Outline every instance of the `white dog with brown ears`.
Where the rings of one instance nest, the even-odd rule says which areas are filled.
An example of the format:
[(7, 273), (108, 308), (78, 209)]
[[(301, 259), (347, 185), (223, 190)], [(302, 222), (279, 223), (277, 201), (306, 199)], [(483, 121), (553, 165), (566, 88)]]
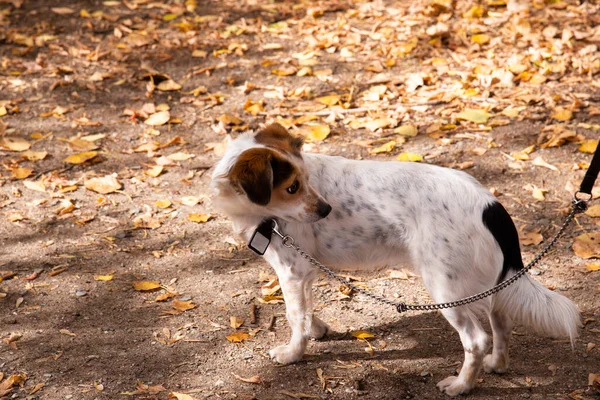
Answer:
[[(493, 195), (465, 172), (419, 163), (360, 161), (317, 154), (301, 153), (302, 140), (291, 135), (281, 125), (273, 124), (255, 134), (244, 133), (231, 143), (221, 161), (216, 165), (212, 179), (215, 196), (214, 204), (231, 219), (235, 231), (248, 241), (263, 220), (274, 217), (284, 233), (291, 235), (302, 249), (329, 267), (370, 268), (410, 263), (422, 279), (434, 302), (449, 302), (487, 290), (523, 268), (517, 232), (509, 215)], [(575, 303), (525, 276), (511, 286), (495, 295), (468, 305), (441, 311), (458, 333), (465, 351), (465, 360), (458, 376), (450, 376), (438, 383), (438, 389), (452, 396), (469, 392), (474, 386), (480, 370), (502, 373), (509, 367), (508, 344), (513, 323), (521, 323), (541, 333), (554, 337), (570, 337), (573, 344), (580, 326), (580, 315)], [(275, 361), (285, 364), (301, 360), (310, 338), (320, 338), (327, 333), (327, 325), (313, 315), (312, 286), (318, 271), (293, 250), (283, 246), (280, 240), (273, 240), (263, 256), (277, 273), (286, 303), (286, 314), (292, 333), (290, 343), (271, 349), (270, 354)], [(489, 318), (493, 334), (493, 348), (489, 355), (490, 339), (479, 319), (481, 312)]]

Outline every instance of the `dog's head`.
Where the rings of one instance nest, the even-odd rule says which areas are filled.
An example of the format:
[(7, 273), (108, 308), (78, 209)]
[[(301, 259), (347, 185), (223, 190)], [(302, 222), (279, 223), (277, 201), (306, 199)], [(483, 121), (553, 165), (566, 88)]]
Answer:
[[(302, 222), (314, 222), (326, 217), (331, 210), (331, 206), (309, 185), (308, 173), (301, 155), (302, 139), (292, 136), (285, 128), (278, 124), (273, 124), (260, 131), (253, 137), (243, 137), (235, 141), (243, 141), (240, 145), (234, 141), (231, 147), (234, 156), (226, 154), (222, 162), (227, 164), (226, 170), (217, 166), (213, 180), (221, 180), (218, 201), (228, 202), (228, 196), (237, 196), (236, 208), (239, 213), (255, 212), (261, 215)], [(223, 190), (223, 184), (227, 185), (230, 190)]]

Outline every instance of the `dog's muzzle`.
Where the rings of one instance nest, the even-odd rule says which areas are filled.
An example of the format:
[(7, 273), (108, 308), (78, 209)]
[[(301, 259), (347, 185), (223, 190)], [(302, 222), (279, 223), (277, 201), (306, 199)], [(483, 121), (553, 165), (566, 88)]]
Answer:
[(330, 205), (327, 203), (320, 201), (318, 206), (317, 209), (317, 215), (322, 218), (324, 218), (328, 216), (332, 209), (331, 205)]

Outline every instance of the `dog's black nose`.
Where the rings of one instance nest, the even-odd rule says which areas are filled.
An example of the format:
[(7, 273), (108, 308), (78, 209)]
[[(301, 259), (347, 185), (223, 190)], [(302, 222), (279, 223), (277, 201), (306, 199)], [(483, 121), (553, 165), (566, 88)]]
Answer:
[(320, 202), (317, 209), (317, 214), (322, 218), (324, 218), (328, 216), (332, 209), (332, 208), (329, 204), (324, 202)]

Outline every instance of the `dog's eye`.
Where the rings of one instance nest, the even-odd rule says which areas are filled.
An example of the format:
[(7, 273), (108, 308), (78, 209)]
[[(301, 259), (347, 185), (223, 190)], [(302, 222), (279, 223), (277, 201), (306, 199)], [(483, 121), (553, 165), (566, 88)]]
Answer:
[(299, 181), (297, 180), (295, 180), (293, 184), (289, 187), (286, 189), (288, 193), (293, 194), (294, 194), (298, 191), (299, 187)]

